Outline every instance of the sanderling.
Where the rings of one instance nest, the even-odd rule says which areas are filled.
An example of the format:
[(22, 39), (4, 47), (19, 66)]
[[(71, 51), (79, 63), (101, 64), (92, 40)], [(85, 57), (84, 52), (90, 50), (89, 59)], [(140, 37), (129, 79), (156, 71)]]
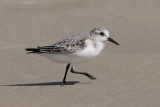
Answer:
[(29, 52), (27, 53), (34, 53), (39, 54), (55, 62), (64, 63), (68, 64), (66, 67), (65, 75), (64, 76), (63, 80), (63, 84), (66, 84), (66, 78), (68, 70), (69, 70), (73, 73), (78, 74), (82, 74), (88, 77), (93, 80), (96, 79), (96, 78), (89, 74), (85, 72), (80, 72), (74, 71), (73, 66), (74, 65), (80, 63), (81, 63), (94, 57), (100, 54), (103, 49), (105, 45), (105, 41), (109, 41), (119, 45), (119, 43), (118, 43), (109, 36), (109, 31), (104, 28), (98, 27), (97, 27), (88, 32), (76, 34), (72, 36), (70, 36), (54, 44), (49, 46), (45, 46), (34, 48), (28, 48), (25, 50)]

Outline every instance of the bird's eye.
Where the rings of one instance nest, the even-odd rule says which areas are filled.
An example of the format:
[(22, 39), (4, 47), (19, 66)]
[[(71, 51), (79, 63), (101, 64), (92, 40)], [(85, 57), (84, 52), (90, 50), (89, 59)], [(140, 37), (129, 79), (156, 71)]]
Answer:
[(100, 35), (103, 36), (105, 35), (104, 32), (100, 32)]

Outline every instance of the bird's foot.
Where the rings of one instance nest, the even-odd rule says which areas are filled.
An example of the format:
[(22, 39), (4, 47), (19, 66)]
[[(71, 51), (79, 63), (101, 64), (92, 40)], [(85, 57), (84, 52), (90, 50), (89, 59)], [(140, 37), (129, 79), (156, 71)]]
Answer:
[(84, 75), (85, 75), (91, 79), (93, 80), (97, 79), (88, 73), (84, 73)]

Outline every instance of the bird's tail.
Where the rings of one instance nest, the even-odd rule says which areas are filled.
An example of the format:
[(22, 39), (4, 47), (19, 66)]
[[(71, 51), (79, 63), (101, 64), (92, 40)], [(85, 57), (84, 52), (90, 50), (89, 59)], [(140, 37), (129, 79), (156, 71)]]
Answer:
[(35, 53), (41, 53), (40, 49), (42, 48), (40, 47), (36, 47), (38, 48), (28, 48), (24, 49), (29, 53), (26, 54)]

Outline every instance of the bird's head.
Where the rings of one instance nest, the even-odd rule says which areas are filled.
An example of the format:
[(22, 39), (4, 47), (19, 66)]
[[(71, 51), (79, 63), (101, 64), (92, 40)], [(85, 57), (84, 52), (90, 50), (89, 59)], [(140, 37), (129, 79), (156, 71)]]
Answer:
[(98, 39), (103, 42), (108, 40), (109, 41), (118, 45), (119, 45), (119, 43), (115, 41), (115, 40), (110, 37), (109, 32), (107, 29), (99, 27), (95, 28), (94, 29), (90, 31), (90, 35), (93, 36), (94, 36)]

